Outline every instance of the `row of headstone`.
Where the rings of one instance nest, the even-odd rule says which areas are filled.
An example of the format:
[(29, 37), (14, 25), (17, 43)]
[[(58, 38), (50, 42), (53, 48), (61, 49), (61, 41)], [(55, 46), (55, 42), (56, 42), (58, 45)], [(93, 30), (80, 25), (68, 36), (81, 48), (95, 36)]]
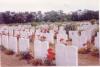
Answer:
[[(87, 31), (82, 31), (81, 34), (82, 35), (81, 38), (78, 34), (78, 31), (69, 31), (69, 37), (72, 38), (72, 44), (73, 44), (79, 47), (79, 48), (82, 47), (83, 44), (86, 43), (87, 40), (92, 38), (91, 37), (91, 36), (88, 31), (88, 34)], [(57, 41), (61, 41), (60, 40), (62, 37), (63, 39), (66, 38), (67, 40), (67, 37), (68, 39), (67, 34), (66, 35), (64, 31), (61, 31), (63, 32), (59, 32), (61, 33), (57, 35)], [(54, 34), (53, 33), (49, 33), (48, 35), (47, 33), (47, 41), (54, 43)], [(15, 32), (15, 36), (19, 34), (20, 34), (21, 34), (21, 38), (22, 37), (28, 38), (27, 35), (28, 37), (28, 33), (27, 32), (23, 32), (23, 31), (20, 33), (18, 33), (20, 32), (16, 30)], [(40, 32), (36, 34), (38, 35), (42, 33), (40, 33)], [(3, 34), (2, 38), (4, 36)], [(6, 35), (6, 37), (7, 37), (7, 36)]]
[[(68, 38), (68, 37), (65, 33), (64, 31), (60, 30), (60, 34), (57, 35), (58, 43), (57, 44), (55, 48), (57, 49), (55, 49), (56, 51), (56, 65), (59, 66), (77, 66), (78, 64), (78, 51), (77, 47), (79, 48), (83, 46), (83, 45), (87, 40), (91, 39), (91, 36), (90, 31), (88, 34), (87, 31), (82, 31), (80, 36), (79, 34), (78, 36), (78, 31), (71, 31), (69, 32), (69, 36), (71, 39), (72, 37), (72, 42), (73, 46), (66, 46), (62, 43), (59, 42), (61, 38), (62, 40), (62, 38), (64, 39)], [(17, 29), (14, 35), (14, 36), (1, 35), (1, 44), (2, 44), (7, 48), (12, 50), (16, 52), (18, 52), (18, 48), (20, 52), (24, 52), (29, 51), (29, 46), (30, 44), (28, 36), (29, 36), (27, 32), (28, 32), (28, 30), (19, 32)], [(43, 34), (46, 36), (47, 40), (43, 41), (39, 40), (38, 36), (41, 35), (41, 34), (40, 30), (38, 30), (37, 32), (36, 30), (35, 36), (36, 34), (36, 39), (34, 41), (34, 49), (33, 47), (34, 51), (34, 57), (37, 58), (42, 59), (46, 58), (47, 54), (47, 51), (49, 47), (49, 42), (54, 41), (53, 38), (54, 40), (53, 35), (54, 37), (54, 32), (46, 33), (42, 33)], [(19, 41), (16, 36), (19, 34), (21, 34), (21, 37), (19, 39)], [(56, 27), (55, 30), (57, 30)]]
[[(78, 66), (78, 48), (75, 46), (67, 46), (61, 43), (58, 44), (58, 42), (55, 48), (55, 56), (56, 60), (55, 58), (56, 66)], [(36, 58), (44, 60), (45, 59), (47, 55), (47, 51), (49, 47), (49, 45), (48, 41), (45, 41), (35, 40), (34, 45), (34, 58)]]
[[(73, 38), (72, 38), (72, 44), (74, 44), (75, 46), (78, 46), (79, 48), (82, 47), (84, 43), (86, 43), (87, 40), (87, 38), (90, 38), (85, 35), (85, 34), (88, 34), (86, 33), (84, 34), (84, 31), (82, 32), (83, 36), (81, 37), (81, 39), (79, 37), (77, 33), (77, 30), (75, 34), (75, 31), (73, 33), (70, 33), (70, 37), (72, 37), (73, 34)], [(8, 39), (7, 38), (9, 37), (4, 35), (2, 36), (3, 39), (2, 39), (4, 42), (2, 42), (2, 44), (6, 44), (5, 47), (8, 48), (7, 45), (8, 44)], [(22, 40), (23, 43), (23, 40), (22, 39), (24, 38), (22, 38), (19, 40), (19, 43), (20, 43), (20, 40)], [(66, 34), (62, 36), (61, 37), (63, 37), (64, 36), (64, 39)], [(50, 40), (50, 36), (48, 35), (49, 37), (48, 37), (49, 39), (48, 40)], [(6, 43), (5, 43), (5, 39), (6, 39)], [(24, 35), (26, 37), (27, 35)], [(60, 36), (57, 36), (60, 37)], [(53, 36), (52, 39), (53, 39)], [(59, 38), (56, 38), (59, 39)], [(27, 42), (28, 42), (28, 39)], [(4, 38), (6, 38), (4, 39)], [(74, 33), (74, 34), (73, 33)], [(89, 35), (88, 35), (89, 36)], [(23, 37), (23, 36), (22, 36)], [(53, 40), (54, 41), (54, 40)], [(23, 44), (24, 44), (24, 43)]]
[(30, 45), (29, 40), (28, 38), (19, 38), (19, 39), (18, 41), (17, 37), (13, 36), (2, 35), (1, 38), (2, 38), (0, 43), (2, 43), (0, 44), (4, 46), (4, 47), (13, 51), (16, 53), (18, 52), (18, 48), (20, 52), (25, 52), (29, 50), (29, 43)]
[[(56, 45), (56, 65), (59, 66), (74, 66), (78, 65), (78, 54), (77, 56), (78, 52), (78, 51), (76, 47), (72, 46), (66, 46), (63, 44), (58, 44), (60, 45)], [(46, 41), (42, 42), (38, 40), (34, 42), (34, 54), (35, 58), (39, 58), (42, 59), (46, 58), (47, 54), (47, 51), (49, 47), (49, 43)], [(6, 39), (7, 37), (6, 36), (2, 36), (3, 38), (2, 43), (4, 43), (6, 47), (16, 52), (17, 52), (18, 49), (17, 48), (18, 43), (17, 42), (17, 37), (9, 36), (9, 37), (8, 41), (9, 39), (9, 44), (7, 41)], [(27, 51), (28, 50), (27, 46), (28, 48), (29, 42), (28, 40), (24, 40), (24, 38), (20, 38), (22, 39), (19, 39), (19, 45), (20, 43), (19, 48), (19, 50), (22, 51)], [(25, 47), (26, 44), (27, 47)], [(8, 43), (8, 44), (7, 46), (7, 42)], [(6, 45), (5, 43), (6, 42)]]
[(92, 36), (92, 33), (89, 31), (81, 31), (81, 34), (79, 34), (79, 31), (69, 31), (69, 38), (73, 39), (72, 40), (72, 44), (78, 47), (79, 48), (83, 47), (83, 44), (87, 43), (87, 41), (90, 41)]

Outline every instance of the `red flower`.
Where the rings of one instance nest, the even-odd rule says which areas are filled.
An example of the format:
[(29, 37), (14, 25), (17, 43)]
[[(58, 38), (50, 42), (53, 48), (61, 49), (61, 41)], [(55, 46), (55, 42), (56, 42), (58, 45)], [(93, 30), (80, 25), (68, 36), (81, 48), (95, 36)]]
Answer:
[(55, 59), (55, 54), (53, 49), (51, 48), (49, 49), (48, 50), (48, 55), (47, 56), (48, 60), (52, 60), (51, 61)]
[(53, 50), (54, 49), (50, 48), (49, 47), (48, 52), (52, 52)]

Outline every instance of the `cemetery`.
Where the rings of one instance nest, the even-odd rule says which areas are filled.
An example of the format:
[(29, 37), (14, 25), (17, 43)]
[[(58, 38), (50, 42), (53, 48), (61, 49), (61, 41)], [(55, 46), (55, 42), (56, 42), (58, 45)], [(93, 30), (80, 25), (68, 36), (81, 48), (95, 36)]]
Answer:
[[(2, 57), (2, 55), (6, 55), (10, 57), (11, 56), (15, 56), (11, 58), (15, 58), (19, 59), (19, 63), (20, 62), (22, 63), (20, 60), (24, 60), (26, 61), (24, 62), (22, 62), (26, 65), (32, 66), (30, 65), (37, 66), (83, 66), (88, 65), (88, 62), (85, 61), (89, 61), (90, 62), (89, 65), (100, 65), (99, 62), (99, 53), (100, 49), (99, 40), (99, 25), (96, 23), (90, 24), (92, 23), (88, 22), (86, 23), (77, 23), (73, 25), (71, 23), (69, 24), (76, 27), (72, 28), (68, 28), (67, 25), (68, 27), (67, 23), (63, 23), (57, 24), (54, 23), (50, 24), (41, 24), (36, 26), (32, 25), (19, 25), (21, 24), (15, 25), (8, 25), (6, 24), (0, 25), (0, 48), (1, 56)], [(2, 58), (1, 57), (1, 60), (1, 64), (2, 62)], [(67, 31), (66, 29), (67, 27)], [(24, 63), (26, 62), (28, 63)]]

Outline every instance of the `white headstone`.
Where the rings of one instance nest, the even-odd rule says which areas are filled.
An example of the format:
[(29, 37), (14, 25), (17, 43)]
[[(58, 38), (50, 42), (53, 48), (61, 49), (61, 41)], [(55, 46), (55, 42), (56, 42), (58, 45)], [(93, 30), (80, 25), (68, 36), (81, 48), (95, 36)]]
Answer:
[(1, 41), (3, 46), (6, 47), (4, 46), (5, 42), (5, 35), (0, 36), (2, 37), (2, 40)]
[(8, 29), (5, 29), (4, 32), (7, 36), (8, 34)]
[[(81, 37), (80, 38), (83, 43), (86, 43), (88, 39), (88, 36), (86, 35), (86, 31), (82, 31), (81, 33)], [(88, 33), (87, 32), (87, 34), (88, 34)]]
[(28, 38), (28, 32), (26, 31), (20, 31), (20, 37), (24, 38)]
[(5, 46), (8, 50), (8, 35), (6, 35), (5, 38)]
[(9, 35), (13, 36), (14, 32), (12, 27), (9, 27)]
[(77, 47), (79, 48), (83, 47), (82, 46), (81, 42), (80, 44), (81, 40), (79, 34), (78, 36), (78, 31), (73, 31), (71, 35), (70, 36), (72, 39), (72, 44)]
[(82, 31), (81, 33), (80, 40), (80, 44), (82, 48), (84, 43), (85, 45), (89, 39), (90, 41), (89, 37), (89, 33), (86, 31)]
[(28, 52), (29, 50), (29, 39), (27, 38), (19, 38), (19, 51), (22, 52)]
[(96, 48), (100, 49), (98, 48), (100, 48), (99, 39), (99, 35), (97, 33), (97, 36), (95, 38), (95, 44)]
[(36, 40), (40, 39), (38, 37), (41, 33), (40, 29), (37, 29), (35, 33), (35, 40)]
[(14, 30), (14, 36), (20, 35), (20, 31), (16, 30)]
[(35, 33), (35, 28), (31, 28), (30, 31), (31, 33)]
[(72, 38), (74, 34), (74, 31), (69, 31), (69, 38), (73, 39)]
[(57, 34), (57, 43), (60, 43), (60, 39), (68, 40), (66, 39), (68, 39), (68, 35), (65, 33), (59, 33), (61, 34)]
[(8, 49), (8, 36), (6, 35), (2, 35), (2, 45), (6, 48)]
[(48, 42), (54, 44), (54, 37), (53, 33), (48, 33), (46, 34), (47, 40)]
[(9, 45), (8, 46), (10, 50), (12, 50), (17, 53), (18, 51), (18, 46), (17, 48), (18, 44), (17, 37), (11, 36), (9, 36)]
[(47, 54), (47, 51), (49, 47), (49, 43), (46, 41), (42, 42), (39, 40), (35, 40), (34, 43), (34, 54), (35, 58), (43, 59), (46, 58)]
[(63, 44), (58, 44), (60, 45), (56, 45), (56, 65), (59, 66), (77, 66), (78, 64), (78, 49), (74, 46), (66, 46)]

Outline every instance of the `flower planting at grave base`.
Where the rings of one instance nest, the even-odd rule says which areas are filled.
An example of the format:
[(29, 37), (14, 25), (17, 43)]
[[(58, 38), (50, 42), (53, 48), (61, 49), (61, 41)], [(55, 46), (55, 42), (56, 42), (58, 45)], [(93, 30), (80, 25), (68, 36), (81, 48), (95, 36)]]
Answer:
[(8, 49), (7, 49), (3, 52), (8, 55), (13, 55), (14, 53), (12, 50)]

